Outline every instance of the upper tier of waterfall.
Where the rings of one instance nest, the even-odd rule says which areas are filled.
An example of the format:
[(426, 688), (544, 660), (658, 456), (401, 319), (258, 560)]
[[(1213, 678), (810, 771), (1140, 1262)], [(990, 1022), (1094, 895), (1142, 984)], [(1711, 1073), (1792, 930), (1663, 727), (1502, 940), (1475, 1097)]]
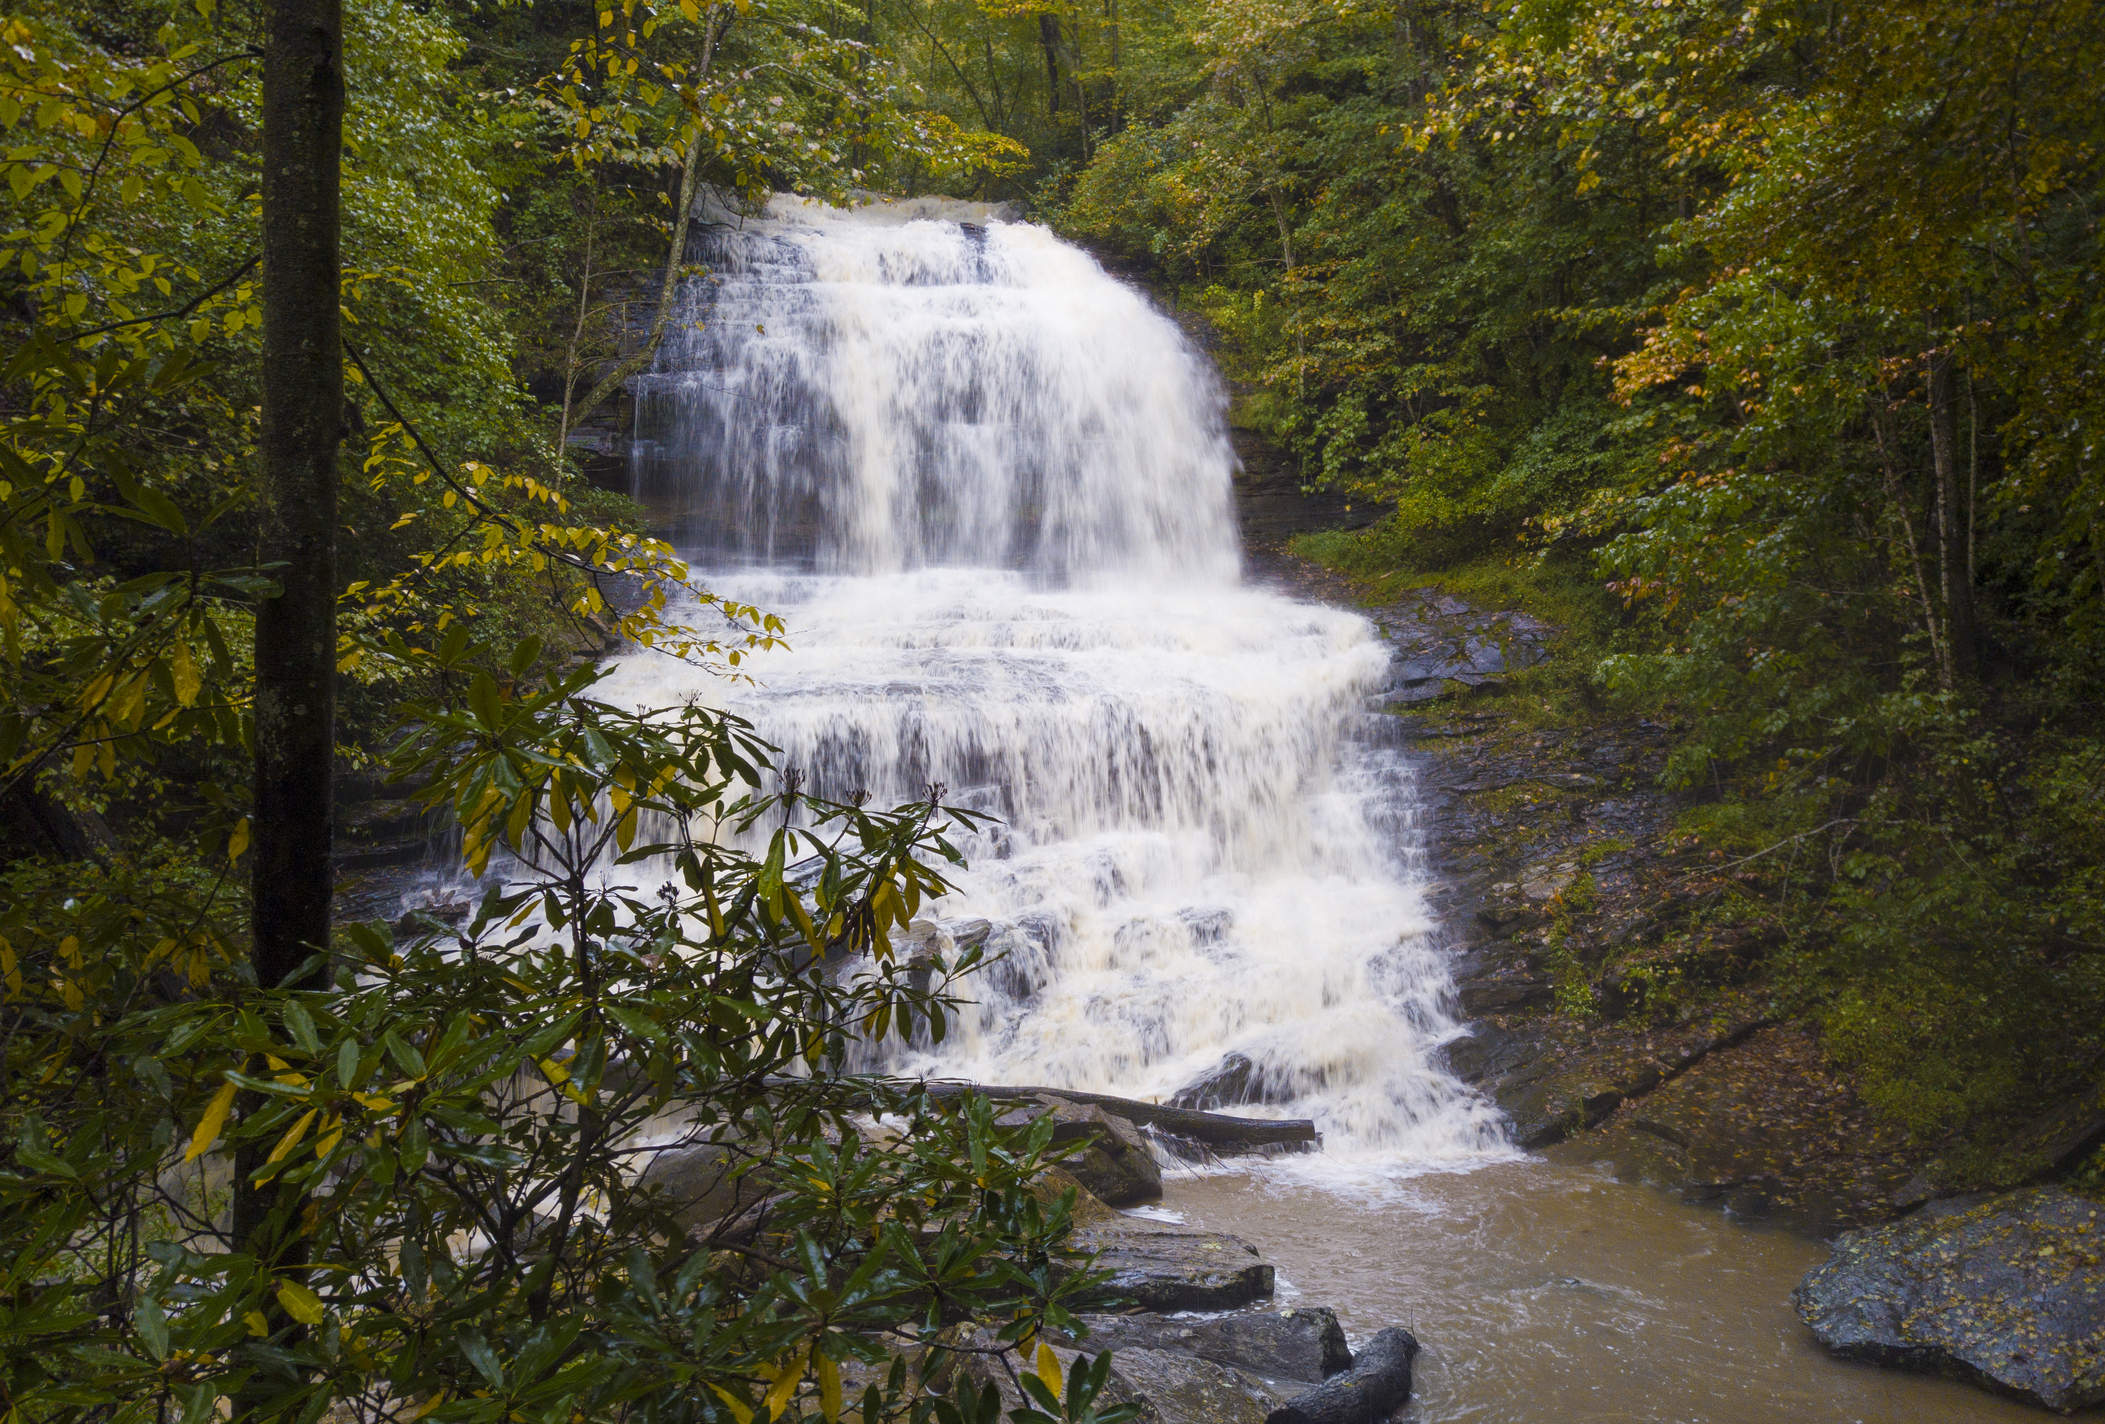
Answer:
[(764, 220), (703, 226), (689, 254), (709, 275), (688, 284), (656, 372), (638, 384), (637, 491), (677, 539), (709, 560), (865, 574), (947, 565), (1020, 570), (1051, 581), (1231, 582), (1237, 570), (1222, 387), (1171, 322), (1128, 287), (1106, 278), (1089, 256), (1034, 225), (969, 222), (983, 205), (899, 204), (846, 211), (780, 197)]

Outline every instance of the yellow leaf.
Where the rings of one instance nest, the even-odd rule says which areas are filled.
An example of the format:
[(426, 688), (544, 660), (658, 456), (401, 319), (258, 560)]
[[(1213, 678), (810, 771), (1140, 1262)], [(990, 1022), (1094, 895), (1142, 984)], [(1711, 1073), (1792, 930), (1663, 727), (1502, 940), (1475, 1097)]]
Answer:
[(237, 1091), (235, 1084), (229, 1080), (220, 1090), (208, 1106), (194, 1134), (184, 1159), (186, 1163), (195, 1160), (206, 1152), (217, 1137), (229, 1114)]
[(321, 1324), (324, 1318), (324, 1310), (321, 1300), (313, 1291), (296, 1282), (285, 1280), (278, 1284), (277, 1293), (280, 1304), (294, 1320), (310, 1326)]
[(246, 850), (250, 842), (250, 821), (245, 816), (236, 825), (229, 838), (227, 854), (230, 861), (237, 861)]
[(437, 1409), (447, 1398), (447, 1392), (442, 1390), (435, 1393), (421, 1405), (417, 1409), (410, 1417), (409, 1424), (415, 1424)]
[(193, 705), (201, 688), (202, 682), (190, 648), (187, 643), (179, 641), (174, 646), (170, 662), (175, 694), (180, 705), (186, 707)]
[(1041, 1336), (1037, 1356), (1036, 1373), (1057, 1398), (1062, 1394), (1063, 1386), (1061, 1367), (1052, 1347)]
[(148, 682), (143, 675), (129, 680), (113, 694), (108, 705), (109, 716), (135, 728), (143, 712)]
[(820, 1392), (822, 1414), (828, 1424), (832, 1424), (839, 1419), (843, 1407), (842, 1386), (837, 1364), (815, 1345), (813, 1353)]
[(309, 1109), (280, 1140), (266, 1160), (266, 1165), (277, 1162), (289, 1154), (302, 1138), (318, 1114), (319, 1109)]
[(765, 1403), (770, 1421), (778, 1418), (786, 1409), (803, 1379), (807, 1361), (798, 1360), (794, 1369), (784, 1369), (766, 1394)]
[(721, 1386), (712, 1383), (710, 1387), (723, 1401), (733, 1416), (737, 1424), (750, 1424), (753, 1419), (753, 1411), (736, 1396)]
[(259, 1311), (249, 1311), (242, 1316), (250, 1335), (256, 1338), (266, 1338), (269, 1333), (267, 1318)]

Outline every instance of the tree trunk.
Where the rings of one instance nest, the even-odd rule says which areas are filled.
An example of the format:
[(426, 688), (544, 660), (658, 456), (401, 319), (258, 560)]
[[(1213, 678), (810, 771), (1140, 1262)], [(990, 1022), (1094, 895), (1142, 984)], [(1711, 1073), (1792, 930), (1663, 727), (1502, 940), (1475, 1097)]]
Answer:
[(1320, 1140), (1312, 1121), (1245, 1118), (1195, 1109), (1178, 1108), (1103, 1094), (1058, 1088), (1026, 1086), (993, 1086), (964, 1082), (929, 1081), (919, 1085), (933, 1098), (942, 1099), (972, 1093), (997, 1101), (1028, 1101), (1047, 1096), (1094, 1106), (1135, 1124), (1232, 1153), (1272, 1145), (1318, 1144)]
[(276, 986), (314, 951), (327, 949), (331, 916), (331, 787), (334, 738), (337, 460), (344, 424), (339, 321), (339, 160), (344, 101), (340, 0), (268, 0), (264, 87), (263, 202), (263, 351), (260, 471), (261, 558), (283, 591), (259, 604), (256, 628), (256, 779), (251, 833), (254, 910), (254, 962), (260, 984)]
[(1111, 107), (1108, 122), (1110, 131), (1114, 134), (1123, 131), (1123, 83), (1121, 49), (1121, 26), (1116, 0), (1103, 0), (1109, 51), (1109, 62), (1112, 78)]
[[(332, 776), (335, 710), (337, 458), (345, 427), (339, 313), (340, 152), (345, 101), (340, 0), (267, 0), (264, 11), (262, 194), (263, 354), (259, 476), (260, 560), (282, 590), (258, 604), (255, 633), (255, 778), (251, 821), (252, 963), (260, 986), (284, 985), (310, 957), (327, 951), (331, 927)], [(248, 1185), (265, 1149), (253, 1146), (237, 1154), (233, 1224), (237, 1251), (254, 1254), (263, 1269), (281, 1270), (305, 1259), (292, 1206)], [(259, 1377), (245, 1391), (236, 1414), (264, 1409), (275, 1387)], [(303, 986), (326, 983), (325, 969), (300, 976)]]
[[(653, 321), (641, 347), (599, 382), (568, 416), (564, 432), (581, 423), (630, 379), (651, 366), (668, 326), (685, 264), (685, 253), (707, 131), (697, 125), (688, 148), (680, 176), (678, 205), (669, 252)], [(693, 78), (697, 98), (712, 66), (714, 50), (719, 37), (717, 5), (706, 9), (703, 53)]]
[[(1891, 508), (1901, 524), (1910, 566), (1922, 605), (1925, 630), (1940, 678), (1948, 686), (1951, 678), (1951, 666), (1947, 653), (1948, 646), (1940, 633), (1937, 604), (1930, 591), (1904, 484), (1898, 471), (1883, 420), (1875, 410), (1872, 415), (1872, 426), (1880, 453), (1884, 486)], [(1892, 443), (1898, 444), (1897, 431)]]
[[(1281, 241), (1287, 291), (1292, 292), (1292, 275), (1296, 267), (1286, 206), (1276, 188), (1266, 194), (1274, 216)], [(1298, 300), (1294, 300), (1293, 318), (1297, 391), (1297, 398), (1306, 399), (1305, 376), (1305, 351), (1301, 312)]]
[(1955, 388), (1952, 351), (1947, 346), (1932, 353), (1929, 359), (1929, 408), (1932, 454), (1936, 486), (1938, 550), (1947, 639), (1954, 677), (1962, 681), (1975, 674), (1976, 654), (1975, 613), (1968, 544), (1967, 502), (1961, 487), (1956, 447)]
[(1048, 76), (1048, 115), (1058, 115), (1060, 108), (1060, 78), (1058, 51), (1060, 40), (1060, 20), (1056, 14), (1042, 12), (1038, 17), (1039, 37)]

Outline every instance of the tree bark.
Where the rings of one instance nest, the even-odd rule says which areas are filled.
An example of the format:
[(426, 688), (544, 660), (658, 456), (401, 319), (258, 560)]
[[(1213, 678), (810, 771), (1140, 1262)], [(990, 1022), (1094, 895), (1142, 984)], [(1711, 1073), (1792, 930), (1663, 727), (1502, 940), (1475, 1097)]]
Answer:
[(1058, 1088), (1001, 1086), (933, 1081), (922, 1084), (931, 1097), (942, 1098), (974, 1093), (996, 1100), (1032, 1100), (1044, 1095), (1090, 1105), (1131, 1122), (1231, 1153), (1264, 1146), (1319, 1142), (1313, 1121), (1245, 1118), (1193, 1109), (1184, 1109), (1103, 1094)]
[[(257, 607), (254, 792), (251, 818), (252, 964), (261, 988), (286, 985), (309, 958), (327, 951), (331, 930), (338, 452), (345, 428), (339, 313), (340, 156), (345, 98), (340, 0), (267, 0), (264, 10), (262, 195), (263, 353), (259, 479), (260, 561), (282, 589)], [(254, 1255), (262, 1269), (281, 1271), (305, 1260), (295, 1205), (249, 1185), (265, 1149), (257, 1145), (236, 1153), (233, 1222), (236, 1250)], [(276, 1386), (264, 1374), (253, 1379), (237, 1402), (236, 1415), (268, 1412)], [(319, 966), (297, 977), (301, 987), (327, 983)]]
[[(1925, 621), (1924, 627), (1941, 680), (1948, 686), (1952, 672), (1946, 644), (1940, 632), (1937, 601), (1932, 597), (1924, 567), (1906, 490), (1895, 462), (1883, 419), (1874, 410), (1871, 423), (1881, 457), (1884, 487), (1890, 504), (1902, 527), (1911, 570), (1922, 605)], [(1892, 444), (1899, 443), (1896, 433)]]
[(331, 919), (332, 764), (334, 747), (337, 459), (344, 425), (339, 315), (339, 162), (344, 104), (340, 0), (269, 0), (266, 10), (262, 208), (264, 262), (262, 407), (259, 492), (261, 558), (283, 590), (258, 606), (256, 632), (256, 778), (251, 829), (255, 967), (262, 986), (276, 986), (313, 952), (327, 949)]
[(1975, 611), (1968, 544), (1967, 504), (1960, 482), (1956, 443), (1954, 356), (1949, 346), (1933, 351), (1928, 362), (1928, 396), (1933, 464), (1936, 484), (1938, 551), (1947, 640), (1954, 679), (1963, 680), (1973, 677), (1976, 663)]
[(1061, 85), (1058, 55), (1060, 40), (1060, 21), (1057, 15), (1047, 12), (1038, 15), (1039, 36), (1048, 78), (1048, 115), (1057, 115), (1060, 110), (1060, 89)]

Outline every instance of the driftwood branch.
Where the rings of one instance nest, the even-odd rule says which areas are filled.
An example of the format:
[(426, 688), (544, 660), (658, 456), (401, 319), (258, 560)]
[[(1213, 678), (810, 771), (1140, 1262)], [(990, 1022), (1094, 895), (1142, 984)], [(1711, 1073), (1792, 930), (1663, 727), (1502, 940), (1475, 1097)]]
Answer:
[(1130, 1122), (1174, 1136), (1202, 1142), (1218, 1151), (1239, 1152), (1272, 1145), (1320, 1142), (1313, 1121), (1256, 1119), (1168, 1106), (1102, 1094), (1045, 1087), (990, 1086), (961, 1082), (930, 1081), (919, 1084), (931, 1097), (944, 1098), (976, 1093), (997, 1101), (1028, 1101), (1044, 1095), (1096, 1107)]

